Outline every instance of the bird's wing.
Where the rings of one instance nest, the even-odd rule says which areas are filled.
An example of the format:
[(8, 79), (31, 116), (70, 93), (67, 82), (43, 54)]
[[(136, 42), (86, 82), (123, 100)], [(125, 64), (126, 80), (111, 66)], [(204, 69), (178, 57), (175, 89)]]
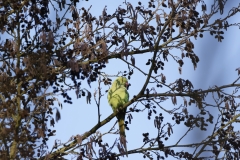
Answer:
[(114, 111), (120, 107), (121, 107), (126, 103), (129, 101), (129, 94), (126, 88), (125, 87), (121, 87), (115, 90), (110, 89), (108, 95), (108, 101), (111, 106), (112, 107)]

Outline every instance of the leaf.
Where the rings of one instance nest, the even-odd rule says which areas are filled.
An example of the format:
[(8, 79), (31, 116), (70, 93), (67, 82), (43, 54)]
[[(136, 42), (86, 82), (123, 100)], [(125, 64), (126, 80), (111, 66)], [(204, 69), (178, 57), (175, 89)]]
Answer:
[(238, 75), (240, 75), (240, 67), (235, 69), (237, 70), (235, 71), (238, 71)]
[(165, 75), (161, 73), (161, 81), (162, 83), (166, 83), (166, 79)]
[(220, 90), (217, 90), (218, 98), (222, 97), (221, 96), (220, 92), (218, 91)]
[(178, 67), (179, 74), (182, 74), (182, 67)]
[(185, 55), (182, 51), (182, 60), (185, 56)]
[(221, 16), (223, 13), (224, 7), (223, 0), (218, 0), (219, 8)]
[(228, 111), (229, 110), (229, 106), (228, 102), (225, 102), (225, 107)]
[(65, 10), (65, 8), (66, 0), (61, 0), (62, 6)]
[(56, 59), (53, 60), (56, 67), (60, 67), (62, 65), (61, 62)]
[(91, 92), (88, 91), (88, 94), (86, 98), (87, 104), (89, 104), (87, 103), (91, 104), (91, 95), (92, 97)]
[(53, 126), (54, 127), (55, 122), (53, 118), (50, 120), (50, 126)]
[(149, 98), (149, 92), (150, 92), (148, 88), (146, 90), (147, 94), (146, 92), (146, 98)]
[(186, 114), (184, 115), (188, 115), (188, 111), (187, 108), (183, 108), (183, 110), (182, 111)]
[(172, 135), (171, 134), (170, 131), (170, 127), (168, 127), (168, 136)]
[(80, 146), (82, 143), (82, 136), (78, 134), (78, 135), (76, 136), (77, 142)]
[(132, 55), (131, 57), (131, 62), (134, 67), (135, 65), (135, 59)]
[(173, 130), (171, 125), (170, 124), (169, 122), (168, 125), (168, 135), (169, 137), (172, 133), (173, 135)]
[(204, 13), (207, 9), (207, 7), (205, 3), (203, 6), (202, 4), (202, 10)]
[(91, 88), (91, 84), (90, 86), (91, 82), (90, 77), (87, 81), (90, 88)]
[(57, 109), (56, 113), (55, 118), (57, 122), (61, 119), (61, 115), (58, 109)]
[(102, 48), (102, 54), (105, 56), (109, 55), (108, 54), (107, 46), (105, 41), (103, 39), (101, 44)]
[(165, 157), (168, 158), (169, 150), (170, 149), (167, 149), (163, 152), (165, 153)]
[(156, 13), (156, 21), (158, 26), (162, 25), (161, 24), (160, 15)]
[(129, 48), (125, 49), (124, 53), (125, 57), (126, 61), (129, 54), (129, 49), (127, 49)]
[(127, 41), (124, 37), (123, 40), (122, 45), (125, 50), (127, 49), (128, 43), (127, 45)]
[(176, 96), (174, 96), (171, 98), (172, 100), (173, 105), (176, 105), (177, 103), (177, 101)]
[(187, 101), (183, 96), (184, 102), (184, 106), (187, 107)]
[(157, 116), (154, 121), (154, 124), (155, 128), (160, 129), (161, 125), (160, 120), (159, 122), (159, 117)]
[(75, 92), (78, 100), (79, 97), (79, 88), (77, 88)]

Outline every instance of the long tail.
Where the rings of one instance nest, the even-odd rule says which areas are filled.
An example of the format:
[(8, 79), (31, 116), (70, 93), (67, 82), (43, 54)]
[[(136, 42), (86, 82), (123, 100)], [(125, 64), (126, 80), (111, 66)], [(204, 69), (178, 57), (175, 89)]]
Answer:
[(120, 135), (126, 137), (125, 132), (125, 130), (124, 119), (119, 119), (118, 123), (119, 125)]
[(126, 139), (125, 130), (124, 119), (119, 119), (118, 121), (120, 133), (120, 141), (124, 147), (125, 149), (126, 156), (128, 157), (127, 148), (126, 142), (127, 143)]

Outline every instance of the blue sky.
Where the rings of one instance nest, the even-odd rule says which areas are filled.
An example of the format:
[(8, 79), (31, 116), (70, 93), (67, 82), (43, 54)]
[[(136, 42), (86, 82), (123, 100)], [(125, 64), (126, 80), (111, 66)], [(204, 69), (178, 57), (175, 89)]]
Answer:
[[(192, 82), (196, 89), (200, 88), (205, 89), (209, 88), (210, 86), (228, 84), (237, 79), (237, 72), (234, 70), (239, 67), (240, 47), (238, 37), (240, 37), (240, 33), (238, 27), (232, 27), (226, 32), (223, 42), (217, 42), (207, 31), (202, 39), (198, 38), (196, 41), (192, 39), (195, 45), (195, 53), (199, 56), (200, 61), (195, 71), (190, 60), (186, 60), (183, 67), (181, 76), (178, 71), (178, 64), (169, 58), (169, 62), (165, 64), (165, 69), (162, 73), (167, 77), (167, 84), (173, 82), (178, 78), (188, 79)], [(55, 139), (61, 140), (62, 143), (68, 141), (71, 136), (80, 135), (91, 129), (97, 122), (97, 107), (93, 99), (91, 104), (86, 104), (86, 98), (76, 99), (75, 90), (70, 94), (73, 99), (73, 105), (64, 104), (62, 109), (60, 110), (62, 119), (56, 125), (57, 135), (51, 138), (48, 143), (50, 148), (53, 146)], [(128, 144), (128, 150), (134, 149), (140, 147), (142, 144), (142, 133), (148, 131), (150, 134), (150, 138), (156, 136), (156, 130), (153, 126), (153, 115), (152, 120), (147, 120), (147, 112), (141, 113), (132, 113), (134, 118), (129, 126), (130, 130), (126, 132)], [(101, 14), (103, 8), (107, 5), (107, 12), (112, 13), (116, 10), (117, 6), (122, 4), (122, 0), (116, 1), (109, 0), (99, 1), (90, 0), (89, 2), (81, 1), (78, 8), (83, 7), (87, 8), (92, 4), (91, 10), (93, 15), (97, 16)], [(134, 69), (135, 73), (130, 80), (131, 86), (129, 89), (130, 97), (137, 94), (146, 77)], [(127, 70), (127, 66), (124, 63), (117, 59), (112, 59), (103, 71), (110, 75), (116, 75), (118, 70)], [(106, 93), (105, 95), (101, 100), (101, 120), (102, 120), (111, 114), (112, 110), (107, 101)], [(173, 135), (166, 144), (170, 145), (175, 144), (179, 137), (183, 134), (186, 129), (179, 126), (173, 128)], [(149, 69), (145, 65), (147, 59), (151, 57), (152, 53), (148, 53), (145, 55), (141, 55), (135, 56), (136, 60), (136, 66), (144, 66), (143, 70), (147, 71)], [(196, 139), (196, 134), (198, 134), (198, 139), (205, 137), (207, 132), (199, 134), (199, 130), (194, 130), (187, 139), (184, 139), (183, 142), (189, 143)], [(113, 118), (109, 123), (102, 127), (99, 131), (103, 133), (107, 132), (114, 124), (117, 118)], [(103, 142), (107, 142), (111, 146), (114, 140), (120, 136), (116, 135), (109, 135), (103, 137)], [(93, 94), (98, 85), (92, 84), (90, 89), (88, 85), (83, 83), (86, 88)], [(133, 155), (129, 155), (129, 159), (143, 159), (141, 155), (135, 154)], [(171, 109), (174, 107), (170, 101), (163, 104), (166, 109)], [(172, 122), (172, 116), (167, 116), (163, 117), (165, 122)], [(180, 55), (181, 51), (173, 51), (173, 55)], [(188, 109), (193, 111), (197, 108), (192, 105)], [(107, 90), (108, 86), (101, 86), (103, 91)], [(134, 6), (138, 1), (131, 2)], [(163, 111), (158, 110), (158, 113), (162, 112)], [(180, 105), (180, 99), (178, 105)], [(180, 150), (185, 150), (181, 148)]]

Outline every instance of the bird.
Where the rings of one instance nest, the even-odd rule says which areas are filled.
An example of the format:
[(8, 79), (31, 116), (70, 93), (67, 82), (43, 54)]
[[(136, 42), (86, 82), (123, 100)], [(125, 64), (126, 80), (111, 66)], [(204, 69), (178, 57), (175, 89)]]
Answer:
[(126, 77), (119, 77), (112, 83), (111, 87), (108, 92), (108, 102), (110, 106), (111, 106), (114, 113), (117, 112), (119, 113), (116, 115), (118, 122), (120, 134), (120, 138), (123, 139), (124, 139), (125, 143), (122, 144), (124, 145), (126, 152), (127, 150), (126, 143), (125, 124), (124, 126), (126, 111), (126, 107), (125, 109), (121, 109), (129, 100), (129, 94), (127, 90), (128, 86), (129, 86), (128, 81)]

